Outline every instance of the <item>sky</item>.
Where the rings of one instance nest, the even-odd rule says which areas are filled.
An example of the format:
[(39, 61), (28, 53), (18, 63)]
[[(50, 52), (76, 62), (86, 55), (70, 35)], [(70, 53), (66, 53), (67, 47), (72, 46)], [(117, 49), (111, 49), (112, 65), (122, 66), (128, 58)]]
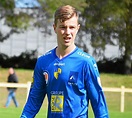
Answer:
[(15, 7), (20, 8), (27, 8), (40, 7), (40, 5), (38, 1), (36, 0), (15, 0)]

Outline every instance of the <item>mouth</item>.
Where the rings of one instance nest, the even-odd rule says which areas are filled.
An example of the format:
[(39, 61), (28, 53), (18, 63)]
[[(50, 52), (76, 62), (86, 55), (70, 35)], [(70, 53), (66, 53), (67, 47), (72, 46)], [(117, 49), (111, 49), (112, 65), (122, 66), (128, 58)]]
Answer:
[(64, 41), (67, 42), (69, 42), (71, 39), (71, 37), (64, 37)]

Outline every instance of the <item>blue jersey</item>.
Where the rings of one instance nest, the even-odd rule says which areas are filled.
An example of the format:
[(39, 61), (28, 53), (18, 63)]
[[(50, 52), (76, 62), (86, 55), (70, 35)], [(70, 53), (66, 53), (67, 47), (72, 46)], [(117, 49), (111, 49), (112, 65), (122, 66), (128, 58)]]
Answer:
[(95, 118), (108, 118), (108, 112), (104, 95), (100, 82), (100, 78), (97, 66), (95, 61), (92, 56), (89, 55), (81, 50), (82, 49), (77, 48), (71, 53), (65, 57), (61, 59), (57, 57), (55, 52), (56, 48), (55, 48), (39, 58), (38, 58), (34, 71), (34, 81), (29, 94), (28, 100), (26, 104), (22, 113), (21, 118), (31, 118), (35, 117), (41, 106), (46, 94), (47, 94), (48, 100), (48, 113), (47, 117), (50, 118), (88, 118), (88, 111), (89, 101), (91, 102), (92, 108), (94, 112)]

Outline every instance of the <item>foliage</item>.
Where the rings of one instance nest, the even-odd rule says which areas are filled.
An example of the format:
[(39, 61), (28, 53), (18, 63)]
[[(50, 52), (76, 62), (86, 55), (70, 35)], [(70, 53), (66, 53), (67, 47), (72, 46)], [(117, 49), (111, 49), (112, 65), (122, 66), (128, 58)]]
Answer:
[(81, 17), (80, 18), (81, 30), (80, 28), (79, 36), (76, 41), (76, 44), (87, 52), (88, 52), (89, 49), (87, 41), (90, 40), (91, 45), (93, 48), (94, 56), (97, 58), (101, 59), (105, 58), (104, 52), (107, 44), (119, 46), (120, 52), (119, 58), (123, 58), (124, 63), (123, 68), (124, 66), (124, 73), (127, 74), (131, 73), (132, 63), (131, 57), (132, 53), (132, 39), (131, 41), (132, 33), (132, 12), (131, 14), (132, 8), (132, 0), (118, 0), (120, 1), (112, 0), (75, 0), (38, 0), (41, 4), (41, 8), (29, 8), (25, 9), (15, 8), (14, 1), (15, 0), (0, 0), (0, 18), (3, 22), (2, 26), (3, 25), (7, 25), (10, 30), (7, 34), (3, 34), (1, 30), (0, 33), (0, 42), (1, 42), (8, 38), (14, 33), (19, 33), (26, 30), (27, 28), (32, 27), (37, 27), (39, 28), (41, 32), (43, 32), (45, 36), (50, 35), (51, 35), (51, 27), (53, 14), (57, 7), (68, 4), (74, 6), (79, 12)]
[(32, 27), (37, 27), (41, 29), (40, 31), (44, 33), (45, 37), (47, 35), (51, 35), (51, 22), (53, 15), (53, 11), (54, 13), (55, 9), (61, 5), (70, 4), (77, 7), (78, 9), (82, 11), (83, 10), (83, 6), (85, 6), (85, 0), (76, 0), (76, 3), (75, 1), (67, 0), (68, 1), (63, 0), (59, 1), (61, 0), (37, 0), (41, 3), (41, 7), (39, 8), (15, 8), (15, 4), (14, 1), (16, 0), (4, 0), (6, 1), (0, 0), (0, 11), (1, 9), (0, 16), (0, 20), (3, 20), (3, 24), (1, 25), (7, 25), (10, 30), (7, 34), (3, 34), (1, 30), (0, 33), (0, 42), (4, 41), (5, 40), (10, 37), (13, 33), (19, 33), (24, 32), (27, 28)]
[[(51, 33), (49, 28), (48, 28), (50, 24), (50, 22), (48, 20), (48, 16), (46, 12), (47, 11), (44, 11), (40, 8), (16, 8), (15, 5), (14, 1), (16, 0), (0, 0), (0, 21), (1, 21), (3, 26), (7, 26), (9, 30), (10, 31), (5, 34), (1, 31), (0, 32), (0, 42), (2, 42), (8, 38), (14, 33), (19, 33), (23, 32), (29, 28), (32, 27), (32, 28), (35, 27), (39, 27), (39, 28), (41, 27), (42, 32), (49, 34)], [(0, 31), (2, 29), (1, 27)]]
[[(37, 51), (35, 50), (33, 51), (27, 51), (20, 54), (20, 56), (17, 56), (9, 57), (6, 55), (1, 53), (0, 56), (0, 67), (7, 68), (11, 67), (20, 68), (30, 69), (34, 69), (35, 64), (37, 60)], [(105, 59), (97, 62), (98, 67), (100, 72), (103, 73), (110, 73), (123, 74), (124, 72), (124, 68), (122, 68), (124, 63), (124, 61), (121, 57), (121, 59), (116, 58), (112, 60), (112, 59), (109, 60)], [(131, 71), (132, 73), (132, 68)]]
[(84, 8), (87, 4), (86, 4), (85, 0), (38, 0), (41, 4), (44, 10), (47, 11), (50, 16), (53, 17), (53, 15), (56, 9), (61, 6), (64, 5), (71, 5), (80, 11), (83, 12)]
[(132, 7), (132, 0), (126, 0), (128, 1), (122, 0), (118, 1), (112, 0), (111, 1), (107, 0), (87, 0), (87, 6), (82, 14), (83, 19), (82, 24), (82, 30), (87, 33), (90, 33), (91, 35), (91, 44), (93, 48), (94, 46), (94, 53), (98, 58), (101, 57), (105, 57), (104, 53), (106, 45), (107, 44), (119, 46), (120, 50), (120, 57), (124, 57), (123, 58), (125, 62), (124, 64), (125, 72), (123, 73), (130, 73), (131, 65), (131, 61), (132, 49), (131, 44), (132, 46), (132, 39), (131, 41), (132, 33), (129, 32), (132, 32), (132, 13), (131, 15)]
[[(0, 21), (2, 21), (2, 25), (5, 26), (6, 26), (10, 29), (9, 32), (8, 31), (5, 35), (1, 30), (0, 33), (0, 42), (1, 42), (10, 37), (10, 35), (14, 34), (12, 33), (18, 33), (22, 31), (19, 29), (24, 29), (28, 27), (30, 25), (28, 25), (30, 20), (29, 16), (25, 13), (20, 13), (19, 15), (19, 10), (15, 8), (14, 0), (0, 0)], [(25, 21), (25, 22), (22, 21), (26, 20)]]
[(37, 58), (37, 51), (36, 50), (32, 51), (27, 51), (20, 54), (20, 56), (15, 57), (17, 56), (9, 57), (8, 56), (4, 54), (0, 54), (0, 58), (1, 62), (0, 60), (0, 66), (4, 68), (6, 68), (13, 67), (18, 68), (33, 69), (35, 65)]

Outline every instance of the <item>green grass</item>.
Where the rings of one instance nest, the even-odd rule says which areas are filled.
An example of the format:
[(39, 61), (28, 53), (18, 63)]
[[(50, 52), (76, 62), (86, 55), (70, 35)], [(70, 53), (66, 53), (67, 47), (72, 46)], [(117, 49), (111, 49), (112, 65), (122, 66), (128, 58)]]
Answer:
[[(8, 108), (0, 108), (0, 118), (19, 118), (22, 110), (22, 108), (18, 108), (10, 107)], [(110, 118), (131, 118), (132, 116), (132, 112), (126, 112), (122, 113), (118, 111), (110, 111), (109, 114), (110, 114)], [(47, 110), (45, 109), (41, 109), (38, 114), (37, 114), (35, 118), (46, 118), (46, 116)], [(89, 116), (89, 118), (94, 118), (92, 111), (90, 111)]]
[[(8, 108), (0, 108), (0, 118), (19, 118), (21, 114), (22, 110), (22, 108), (17, 108), (12, 107)], [(40, 111), (35, 118), (46, 118), (46, 113), (47, 111), (43, 109), (41, 110)]]
[[(132, 93), (125, 93), (125, 112), (123, 113), (120, 112), (120, 98), (121, 94), (119, 93), (109, 92), (105, 92), (105, 94), (108, 106), (110, 117), (111, 118), (131, 118), (132, 116), (132, 101), (131, 103), (132, 97)], [(16, 109), (12, 101), (8, 109), (3, 107), (6, 101), (7, 95), (8, 93), (6, 88), (0, 88), (0, 118), (19, 118), (26, 100), (26, 89), (22, 88), (24, 89), (19, 88), (17, 89), (16, 96), (19, 103), (19, 107), (17, 108)], [(101, 73), (101, 82), (103, 87), (120, 87), (123, 85), (127, 88), (132, 88), (132, 75), (127, 75), (109, 74)], [(16, 68), (16, 72), (19, 78), (19, 82), (22, 83), (27, 83), (28, 81), (32, 81), (32, 76), (33, 70), (17, 69)], [(46, 99), (43, 104), (39, 112), (35, 118), (46, 118), (47, 108), (47, 99)], [(5, 82), (7, 81), (8, 71), (9, 70), (5, 69), (0, 68), (0, 82)], [(91, 107), (89, 109), (89, 118), (94, 118)]]

